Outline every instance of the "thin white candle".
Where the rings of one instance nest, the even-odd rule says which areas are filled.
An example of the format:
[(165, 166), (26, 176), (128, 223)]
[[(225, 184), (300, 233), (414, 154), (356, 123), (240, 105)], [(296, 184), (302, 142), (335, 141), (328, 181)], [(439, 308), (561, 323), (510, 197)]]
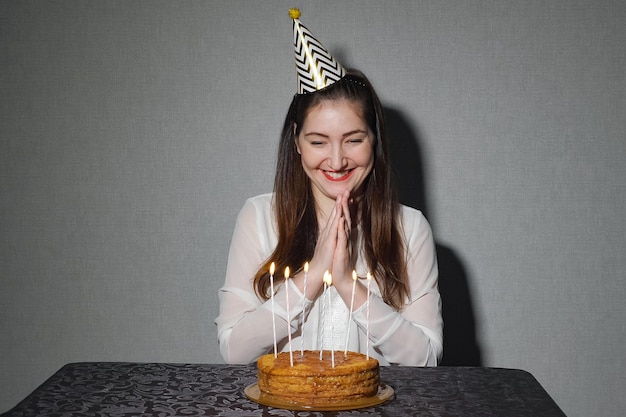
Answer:
[(327, 281), (326, 276), (330, 273), (326, 270), (323, 276), (323, 291), (321, 299), (321, 308), (322, 312), (321, 317), (321, 335), (318, 335), (320, 339), (320, 360), (324, 359), (323, 358), (323, 354), (325, 334), (326, 316), (326, 309), (327, 287)]
[(273, 338), (274, 356), (277, 357), (277, 345), (276, 332), (275, 315), (274, 292), (274, 277), (273, 277), (275, 270), (275, 264), (273, 261), (270, 266), (270, 286), (271, 298), (272, 316)]
[(366, 359), (369, 359), (369, 350), (370, 336), (369, 332), (370, 320), (370, 284), (372, 277), (370, 273), (368, 271), (367, 276), (367, 294), (366, 317)]
[(304, 339), (305, 331), (304, 333), (305, 322), (306, 294), (307, 282), (307, 278), (309, 265), (307, 261), (304, 265), (303, 291), (304, 296), (303, 299), (302, 311), (301, 332), (301, 356), (305, 355), (304, 354)]
[(330, 348), (331, 354), (331, 365), (334, 369), (335, 365), (334, 354), (334, 346), (332, 346), (333, 324), (332, 317), (333, 319), (332, 308), (332, 302), (330, 296), (330, 289), (332, 285), (332, 276), (329, 272), (325, 277), (326, 282), (327, 280), (328, 292), (327, 298), (328, 306), (328, 312), (330, 319), (329, 327), (331, 338), (331, 344)]
[(293, 353), (292, 348), (291, 325), (290, 315), (289, 296), (289, 268), (288, 265), (285, 269), (285, 286), (287, 317), (288, 335), (288, 339), (290, 359), (290, 366), (293, 366)]
[(344, 355), (346, 355), (348, 350), (348, 344), (350, 332), (350, 327), (352, 319), (352, 314), (354, 303), (355, 293), (355, 289), (357, 278), (357, 274), (355, 270), (354, 269), (352, 273), (353, 283), (352, 290), (350, 307), (348, 321), (346, 329), (346, 341), (345, 346)]

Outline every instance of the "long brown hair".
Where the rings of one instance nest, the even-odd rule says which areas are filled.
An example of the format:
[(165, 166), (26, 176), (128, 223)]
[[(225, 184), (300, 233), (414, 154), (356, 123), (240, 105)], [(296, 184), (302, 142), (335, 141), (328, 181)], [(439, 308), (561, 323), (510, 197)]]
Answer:
[[(259, 269), (254, 278), (254, 287), (257, 295), (263, 299), (269, 299), (270, 281), (269, 272), (270, 264), (274, 261), (277, 271), (283, 271), (286, 266), (299, 268), (313, 256), (318, 234), (318, 223), (315, 204), (309, 179), (302, 167), (295, 140), (310, 109), (323, 101), (347, 100), (360, 106), (364, 118), (376, 138), (374, 145), (374, 166), (365, 182), (361, 205), (360, 219), (363, 236), (362, 242), (367, 265), (376, 281), (385, 302), (397, 309), (401, 309), (409, 293), (404, 241), (398, 214), (399, 208), (394, 189), (384, 126), (383, 108), (369, 80), (359, 71), (351, 70), (339, 81), (321, 90), (308, 94), (299, 94), (294, 96), (285, 119), (278, 154), (274, 187), (274, 201), (278, 238), (278, 243), (272, 254)], [(276, 282), (283, 281), (283, 273), (276, 274)]]

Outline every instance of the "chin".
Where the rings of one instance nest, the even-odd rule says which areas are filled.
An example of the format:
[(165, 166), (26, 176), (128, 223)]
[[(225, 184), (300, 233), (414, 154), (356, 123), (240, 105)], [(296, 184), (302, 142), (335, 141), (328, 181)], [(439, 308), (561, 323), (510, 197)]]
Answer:
[(346, 191), (350, 192), (351, 195), (353, 192), (353, 191), (352, 187), (340, 187), (342, 188), (337, 188), (333, 190), (330, 194), (333, 195), (334, 198), (336, 198), (341, 195)]

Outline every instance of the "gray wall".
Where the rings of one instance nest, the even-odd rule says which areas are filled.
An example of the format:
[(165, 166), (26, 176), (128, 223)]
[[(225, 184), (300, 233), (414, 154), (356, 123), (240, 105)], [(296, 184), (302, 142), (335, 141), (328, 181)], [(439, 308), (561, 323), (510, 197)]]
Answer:
[(623, 1), (361, 1), (324, 1), (266, 1), (0, 2), (0, 411), (10, 408), (65, 363), (79, 361), (220, 362), (213, 321), (218, 311), (216, 292), (222, 282), (230, 236), (237, 212), (246, 197), (271, 190), (278, 131), (295, 87), (288, 6), (300, 5), (305, 24), (346, 64), (366, 71), (389, 111), (403, 202), (423, 207), (434, 228), (440, 252), (446, 320), (446, 362), (526, 369), (532, 372), (569, 416), (619, 415), (626, 406), (625, 385), (626, 205), (626, 93), (626, 7)]

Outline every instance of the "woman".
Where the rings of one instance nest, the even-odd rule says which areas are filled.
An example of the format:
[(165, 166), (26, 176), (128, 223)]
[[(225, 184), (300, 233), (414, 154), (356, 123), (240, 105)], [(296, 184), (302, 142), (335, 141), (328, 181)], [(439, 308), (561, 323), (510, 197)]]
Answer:
[[(435, 249), (430, 225), (419, 211), (399, 205), (394, 198), (381, 105), (369, 81), (360, 71), (344, 71), (336, 81), (313, 92), (295, 95), (285, 119), (280, 145), (273, 193), (250, 198), (239, 213), (231, 244), (225, 283), (219, 292), (220, 314), (217, 320), (220, 352), (227, 363), (248, 363), (273, 350), (275, 342), (279, 351), (291, 349), (325, 349), (367, 351), (383, 365), (392, 364), (434, 366), (442, 354), (442, 322)], [(332, 285), (327, 292), (331, 307), (322, 307), (324, 290), (323, 277), (326, 270), (332, 275)], [(275, 263), (274, 296), (270, 294), (270, 264)], [(283, 272), (287, 266), (293, 271), (286, 286)], [(353, 270), (359, 278), (353, 282)], [(308, 262), (308, 273), (302, 267)], [(368, 283), (368, 272), (373, 278)]]

